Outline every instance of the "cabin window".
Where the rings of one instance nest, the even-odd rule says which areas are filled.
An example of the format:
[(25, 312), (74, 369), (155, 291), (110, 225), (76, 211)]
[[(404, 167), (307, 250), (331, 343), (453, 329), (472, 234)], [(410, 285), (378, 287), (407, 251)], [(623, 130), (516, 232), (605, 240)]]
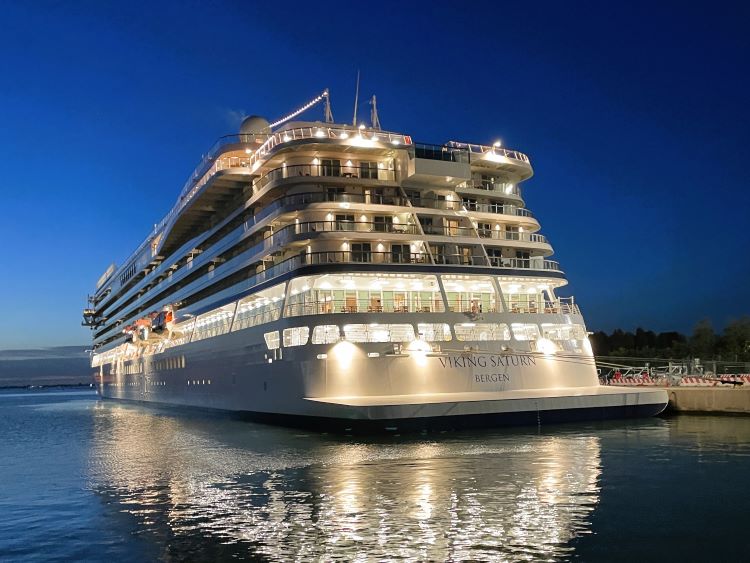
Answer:
[(360, 162), (360, 174), (361, 178), (366, 179), (378, 179), (378, 171), (377, 162)]
[(314, 326), (312, 337), (312, 344), (332, 344), (338, 342), (340, 339), (340, 331), (338, 325), (320, 325), (315, 327)]
[(336, 214), (336, 230), (341, 231), (351, 231), (355, 230), (354, 215), (352, 214)]
[(540, 338), (539, 329), (536, 324), (516, 323), (511, 323), (514, 339), (521, 341), (526, 341), (537, 340)]
[(321, 176), (334, 176), (336, 177), (341, 176), (341, 161), (332, 159), (321, 159)]
[(274, 350), (280, 348), (280, 340), (278, 331), (271, 331), (273, 332), (268, 332), (264, 334), (264, 339), (269, 350)]
[(373, 225), (374, 231), (379, 232), (392, 232), (393, 217), (389, 216), (375, 216)]
[(373, 323), (371, 324), (353, 324), (344, 326), (345, 337), (347, 341), (360, 343), (405, 342), (409, 342), (415, 339), (414, 329), (412, 325), (408, 324), (381, 324)]
[(352, 262), (371, 262), (372, 257), (371, 254), (371, 243), (354, 243), (351, 245), (352, 251)]
[(309, 336), (309, 327), (300, 327), (288, 328), (283, 330), (283, 341), (284, 347), (288, 347), (303, 346), (307, 344)]
[(444, 342), (451, 341), (452, 337), (449, 325), (444, 323), (419, 323), (417, 326), (418, 333), (425, 341), (432, 342)]
[(462, 341), (506, 341), (510, 340), (510, 331), (505, 323), (498, 324), (490, 323), (462, 323), (454, 325), (457, 340)]

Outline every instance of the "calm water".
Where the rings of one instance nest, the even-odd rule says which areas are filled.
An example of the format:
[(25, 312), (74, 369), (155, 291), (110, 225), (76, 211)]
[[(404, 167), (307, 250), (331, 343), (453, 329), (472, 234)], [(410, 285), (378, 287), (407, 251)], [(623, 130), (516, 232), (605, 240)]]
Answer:
[(215, 560), (226, 559), (359, 561), (370, 560), (578, 560), (583, 561), (746, 560), (750, 542), (750, 417), (682, 417), (590, 425), (566, 425), (541, 429), (505, 430), (371, 438), (321, 435), (202, 415), (189, 415), (100, 401), (91, 392), (0, 392), (0, 560)]

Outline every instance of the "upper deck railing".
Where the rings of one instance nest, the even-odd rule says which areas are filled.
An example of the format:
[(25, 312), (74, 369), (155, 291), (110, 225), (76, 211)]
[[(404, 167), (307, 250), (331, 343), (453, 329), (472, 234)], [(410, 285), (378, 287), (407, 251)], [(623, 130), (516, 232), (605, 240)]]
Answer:
[(529, 157), (519, 151), (504, 148), (497, 146), (490, 146), (453, 141), (449, 141), (446, 146), (467, 151), (471, 154), (480, 154), (484, 156), (492, 155), (499, 156), (520, 161), (530, 165)]

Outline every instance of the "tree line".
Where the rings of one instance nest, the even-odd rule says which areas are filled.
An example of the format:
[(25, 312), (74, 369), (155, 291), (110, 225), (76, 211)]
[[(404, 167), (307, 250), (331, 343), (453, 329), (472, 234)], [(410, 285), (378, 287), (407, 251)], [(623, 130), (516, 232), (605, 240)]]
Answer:
[(595, 355), (600, 356), (654, 358), (699, 358), (703, 360), (713, 360), (735, 362), (750, 362), (750, 316), (744, 316), (729, 323), (720, 334), (715, 332), (710, 320), (702, 320), (695, 325), (692, 334), (687, 335), (674, 331), (656, 333), (639, 327), (634, 332), (617, 329), (610, 334), (599, 330), (589, 337)]

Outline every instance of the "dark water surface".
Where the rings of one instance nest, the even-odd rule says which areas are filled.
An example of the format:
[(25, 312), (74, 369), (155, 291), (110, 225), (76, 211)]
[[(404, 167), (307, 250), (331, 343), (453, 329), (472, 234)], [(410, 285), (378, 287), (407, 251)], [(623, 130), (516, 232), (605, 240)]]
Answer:
[(324, 435), (260, 425), (201, 414), (185, 414), (97, 400), (93, 392), (15, 392), (0, 393), (0, 560), (221, 560), (225, 559), (359, 561), (379, 560), (438, 561), (452, 560), (709, 561), (747, 561), (750, 544), (750, 418), (686, 416), (611, 423), (370, 438)]

